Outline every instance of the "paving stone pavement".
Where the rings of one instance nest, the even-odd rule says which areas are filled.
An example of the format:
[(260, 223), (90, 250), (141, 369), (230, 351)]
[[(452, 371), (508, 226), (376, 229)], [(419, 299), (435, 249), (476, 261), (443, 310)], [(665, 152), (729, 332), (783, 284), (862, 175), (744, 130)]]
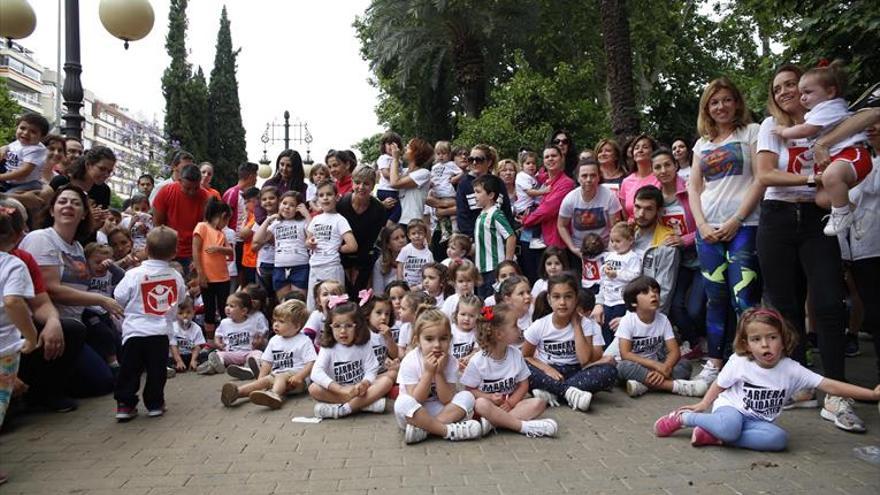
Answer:
[[(15, 418), (11, 430), (0, 437), (0, 467), (9, 473), (10, 482), (0, 487), (2, 495), (79, 493), (98, 494), (259, 494), (292, 493), (412, 494), (615, 493), (721, 494), (753, 493), (796, 494), (808, 493), (877, 494), (880, 490), (880, 467), (853, 457), (853, 447), (880, 445), (880, 418), (876, 404), (856, 403), (856, 411), (867, 423), (869, 432), (861, 435), (839, 431), (829, 422), (820, 419), (817, 409), (786, 411), (778, 423), (790, 432), (790, 446), (786, 452), (767, 454), (729, 448), (693, 448), (685, 431), (666, 439), (654, 438), (650, 427), (659, 416), (694, 399), (654, 393), (632, 400), (621, 389), (597, 395), (588, 414), (561, 407), (547, 413), (561, 425), (558, 437), (533, 439), (509, 432), (493, 434), (479, 441), (453, 443), (435, 439), (407, 447), (390, 411), (383, 415), (368, 414), (316, 424), (291, 423), (292, 416), (311, 416), (313, 401), (302, 397), (289, 400), (279, 412), (242, 402), (234, 408), (223, 408), (218, 395), (226, 376), (202, 377), (188, 372), (169, 381), (165, 391), (169, 410), (163, 418), (148, 418), (143, 414), (126, 425), (115, 422), (113, 397), (82, 400), (79, 410), (66, 414), (29, 414)], [(873, 386), (873, 354), (846, 360), (853, 381)]]

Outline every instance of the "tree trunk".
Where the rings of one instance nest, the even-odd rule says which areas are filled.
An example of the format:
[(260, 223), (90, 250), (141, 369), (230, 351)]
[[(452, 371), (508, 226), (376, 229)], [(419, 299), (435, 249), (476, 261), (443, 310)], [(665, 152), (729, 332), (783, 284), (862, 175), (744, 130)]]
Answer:
[(462, 106), (466, 115), (475, 118), (479, 118), (481, 112), (486, 105), (487, 96), (486, 87), (486, 74), (485, 61), (478, 42), (468, 37), (454, 44), (453, 49), (453, 73), (458, 87), (461, 92)]
[(629, 138), (636, 135), (639, 130), (639, 121), (636, 109), (633, 79), (633, 60), (626, 4), (626, 0), (600, 0), (601, 26), (607, 67), (606, 86), (610, 97), (612, 130), (621, 145)]

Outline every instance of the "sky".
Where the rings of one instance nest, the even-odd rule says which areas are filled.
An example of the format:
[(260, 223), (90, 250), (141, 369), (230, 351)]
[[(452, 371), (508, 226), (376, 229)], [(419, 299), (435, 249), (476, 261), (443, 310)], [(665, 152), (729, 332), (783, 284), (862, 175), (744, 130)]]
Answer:
[[(249, 160), (261, 159), (263, 146), (260, 140), (268, 122), (283, 123), (283, 111), (289, 110), (292, 124), (298, 119), (307, 122), (313, 138), (310, 156), (320, 163), (327, 149), (347, 149), (363, 138), (381, 131), (374, 112), (379, 92), (368, 84), (369, 66), (360, 56), (359, 45), (352, 23), (370, 5), (368, 0), (307, 1), (300, 0), (190, 0), (187, 11), (188, 20), (187, 45), (193, 67), (201, 66), (208, 78), (212, 67), (221, 11), (225, 2), (231, 25), (233, 47), (239, 48), (237, 78)], [(129, 109), (132, 113), (162, 122), (165, 103), (161, 88), (161, 77), (170, 60), (164, 48), (168, 27), (168, 0), (150, 0), (155, 16), (154, 28), (144, 39), (132, 42), (126, 52), (123, 43), (105, 30), (98, 16), (99, 0), (80, 0), (82, 84), (100, 99)], [(37, 25), (33, 35), (18, 42), (35, 52), (35, 57), (42, 65), (54, 69), (57, 63), (58, 5), (57, 0), (28, 0), (37, 15)], [(284, 143), (268, 144), (268, 155), (273, 164)], [(291, 147), (305, 156), (305, 144), (292, 143)], [(283, 138), (283, 129), (277, 128), (276, 137)]]

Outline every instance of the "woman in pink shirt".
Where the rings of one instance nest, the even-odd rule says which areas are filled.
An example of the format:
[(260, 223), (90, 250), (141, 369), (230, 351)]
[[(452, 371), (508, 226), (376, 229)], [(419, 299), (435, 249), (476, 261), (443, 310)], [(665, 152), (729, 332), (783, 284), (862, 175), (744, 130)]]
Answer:
[(653, 174), (651, 158), (652, 154), (657, 148), (657, 144), (653, 137), (647, 134), (641, 134), (633, 141), (633, 160), (636, 166), (632, 174), (625, 178), (621, 184), (618, 194), (626, 218), (633, 217), (634, 199), (637, 190), (646, 185), (660, 186)]
[(522, 220), (523, 227), (531, 227), (540, 224), (544, 245), (558, 247), (566, 251), (567, 246), (559, 234), (557, 228), (557, 221), (562, 201), (568, 192), (576, 188), (573, 180), (565, 174), (565, 163), (559, 147), (555, 145), (551, 145), (544, 149), (543, 162), (548, 174), (548, 180), (545, 184), (550, 190), (543, 198), (538, 207)]

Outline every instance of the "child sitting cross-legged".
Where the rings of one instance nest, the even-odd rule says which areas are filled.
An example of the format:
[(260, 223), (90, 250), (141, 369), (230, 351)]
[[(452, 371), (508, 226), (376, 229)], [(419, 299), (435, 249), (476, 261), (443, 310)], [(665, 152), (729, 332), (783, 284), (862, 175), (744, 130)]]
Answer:
[(314, 416), (324, 418), (339, 418), (361, 411), (383, 413), (385, 409), (385, 396), (393, 386), (392, 380), (386, 376), (378, 376), (379, 364), (370, 343), (370, 331), (357, 303), (349, 302), (345, 296), (331, 296), (328, 303), (329, 313), (319, 341), (321, 346), (316, 362), (312, 369), (309, 393), (317, 402), (314, 408)]
[(557, 423), (552, 419), (536, 419), (546, 410), (547, 402), (539, 398), (525, 398), (529, 388), (529, 370), (520, 350), (514, 346), (521, 340), (515, 311), (504, 302), (493, 307), (483, 307), (477, 326), (477, 338), (481, 351), (471, 358), (460, 380), (476, 398), (475, 410), (481, 417), (482, 430), (484, 434), (497, 426), (521, 433), (530, 437), (555, 436), (558, 429)]
[(255, 404), (277, 409), (282, 406), (285, 396), (304, 392), (308, 384), (308, 379), (317, 356), (311, 341), (306, 335), (300, 332), (308, 315), (305, 303), (297, 300), (288, 300), (276, 306), (273, 312), (273, 330), (275, 334), (269, 341), (261, 357), (259, 374), (256, 380), (240, 386), (230, 382), (222, 386), (221, 401), (224, 406), (230, 407), (240, 398), (247, 397)]
[(621, 360), (618, 364), (618, 373), (620, 380), (624, 382), (629, 396), (637, 397), (651, 390), (660, 390), (686, 396), (702, 397), (709, 387), (703, 380), (691, 380), (691, 363), (680, 359), (680, 351), (671, 324), (666, 316), (658, 310), (660, 303), (660, 288), (658, 282), (650, 277), (640, 276), (625, 286), (623, 293), (623, 299), (628, 311), (622, 318), (616, 332)]
[(217, 328), (214, 338), (214, 346), (219, 350), (210, 354), (207, 361), (198, 367), (197, 371), (202, 374), (226, 373), (226, 367), (232, 365), (243, 365), (247, 363), (249, 357), (259, 358), (263, 353), (255, 348), (263, 337), (263, 331), (255, 318), (250, 317), (250, 313), (253, 306), (252, 298), (245, 291), (240, 291), (228, 296), (226, 303), (225, 310), (227, 317), (222, 320)]

